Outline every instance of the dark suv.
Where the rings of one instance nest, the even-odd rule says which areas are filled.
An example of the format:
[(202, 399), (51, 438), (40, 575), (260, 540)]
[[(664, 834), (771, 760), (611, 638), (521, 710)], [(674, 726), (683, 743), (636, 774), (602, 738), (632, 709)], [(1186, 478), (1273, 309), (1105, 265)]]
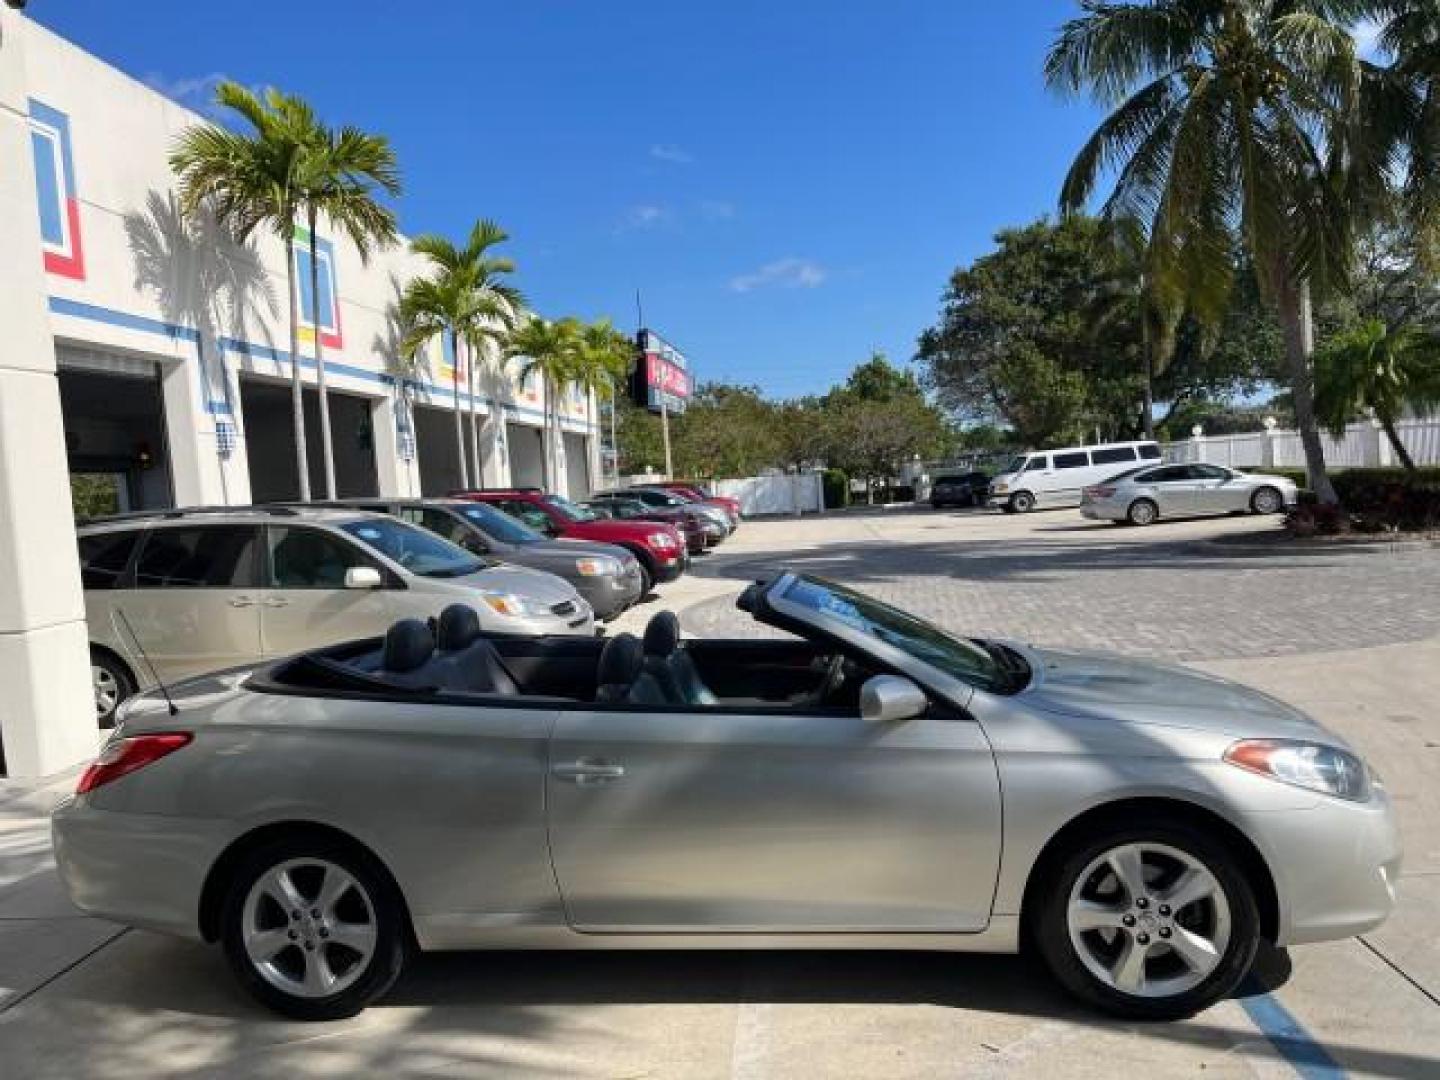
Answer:
[(987, 498), (990, 480), (989, 474), (981, 472), (970, 472), (961, 474), (949, 474), (937, 477), (931, 489), (930, 500), (932, 508), (939, 509), (946, 506), (984, 506)]
[(674, 580), (683, 574), (689, 563), (685, 540), (673, 525), (656, 521), (635, 522), (605, 519), (559, 495), (548, 494), (538, 488), (510, 488), (506, 489), (481, 489), (453, 492), (451, 497), (493, 505), (549, 537), (598, 541), (622, 547), (635, 556), (642, 570), (644, 592), (648, 593), (653, 584)]

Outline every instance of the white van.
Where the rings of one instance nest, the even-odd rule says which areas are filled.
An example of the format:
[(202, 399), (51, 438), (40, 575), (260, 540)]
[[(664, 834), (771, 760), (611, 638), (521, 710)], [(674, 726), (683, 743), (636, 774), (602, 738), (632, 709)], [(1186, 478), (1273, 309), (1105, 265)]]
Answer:
[(1162, 459), (1159, 445), (1151, 440), (1066, 448), (1021, 454), (1011, 459), (991, 481), (988, 502), (1010, 512), (1027, 512), (1034, 509), (1079, 506), (1084, 488), (1131, 468)]

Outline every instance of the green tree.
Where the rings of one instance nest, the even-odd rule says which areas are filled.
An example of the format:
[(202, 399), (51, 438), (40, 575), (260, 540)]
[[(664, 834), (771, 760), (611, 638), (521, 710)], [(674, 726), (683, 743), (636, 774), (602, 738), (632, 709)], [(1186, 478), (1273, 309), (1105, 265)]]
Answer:
[(177, 176), (181, 209), (192, 218), (206, 206), (241, 244), (260, 228), (272, 232), (284, 246), (289, 305), (289, 354), (291, 366), (292, 418), (300, 499), (309, 501), (310, 489), (298, 340), (300, 319), (294, 248), (301, 207), (297, 176), (317, 123), (312, 109), (299, 98), (271, 89), (262, 97), (231, 81), (217, 86), (216, 102), (249, 126), (241, 133), (209, 122), (190, 126), (178, 138), (168, 160)]
[[(598, 407), (603, 402), (608, 403), (608, 410), (613, 420), (620, 389), (633, 367), (635, 360), (635, 346), (629, 337), (616, 329), (607, 317), (581, 326), (577, 350), (574, 380)], [(595, 487), (597, 478), (589, 474), (590, 465), (587, 458), (587, 475), (591, 488)]]
[[(509, 237), (496, 223), (483, 219), (475, 223), (463, 248), (442, 236), (427, 233), (412, 240), (411, 250), (427, 258), (432, 274), (412, 279), (404, 288), (400, 302), (401, 322), (407, 327), (406, 348), (412, 355), (436, 338), (447, 338), (452, 349), (452, 399), (457, 453), (460, 464), (462, 486), (483, 484), (475, 409), (477, 364), (490, 340), (503, 345), (505, 335), (514, 327), (525, 302), (522, 293), (503, 278), (514, 270), (511, 260), (491, 254), (491, 250)], [(470, 450), (468, 466), (460, 400), (461, 343), (468, 346), (470, 357), (466, 366), (469, 398)]]
[(1348, 424), (1364, 410), (1372, 410), (1404, 468), (1413, 473), (1416, 467), (1395, 426), (1408, 405), (1421, 412), (1440, 406), (1440, 336), (1407, 324), (1391, 329), (1378, 320), (1367, 320), (1341, 333), (1316, 354), (1316, 410), (1322, 422), (1336, 437), (1342, 436)]
[(1104, 172), (1117, 174), (1103, 211), (1108, 220), (1136, 222), (1147, 236), (1150, 273), (1206, 321), (1220, 317), (1234, 277), (1233, 250), (1238, 244), (1253, 257), (1264, 296), (1276, 309), (1285, 342), (1290, 386), (1312, 487), (1325, 502), (1336, 501), (1325, 467), (1313, 405), (1311, 297), (1343, 283), (1355, 227), (1389, 194), (1387, 169), (1402, 114), (1379, 75), (1359, 58), (1347, 24), (1365, 5), (1313, 0), (1157, 0), (1152, 3), (1082, 0), (1083, 14), (1064, 25), (1046, 60), (1049, 86), (1066, 93), (1086, 92), (1113, 110), (1078, 154), (1063, 185), (1059, 204), (1069, 214), (1086, 206)]
[[(316, 371), (326, 498), (333, 500), (337, 495), (324, 357), (317, 232), (321, 217), (351, 241), (362, 261), (367, 264), (372, 248), (388, 246), (399, 236), (394, 213), (376, 199), (380, 191), (394, 198), (400, 194), (400, 179), (395, 154), (386, 137), (348, 126), (335, 130), (314, 119), (295, 170), (295, 197), (307, 223)], [(337, 309), (340, 301), (332, 276), (332, 291)]]
[(575, 379), (581, 336), (580, 324), (574, 318), (549, 321), (535, 317), (517, 327), (511, 334), (505, 348), (506, 357), (521, 360), (520, 379), (540, 378), (544, 391), (546, 420), (542, 468), (543, 484), (547, 490), (554, 490), (556, 449), (559, 438), (559, 400), (562, 389)]

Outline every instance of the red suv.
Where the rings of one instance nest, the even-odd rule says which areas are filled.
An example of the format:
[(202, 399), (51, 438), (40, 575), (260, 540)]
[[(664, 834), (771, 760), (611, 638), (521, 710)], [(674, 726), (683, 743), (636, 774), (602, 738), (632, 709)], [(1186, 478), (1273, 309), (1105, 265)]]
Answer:
[(453, 497), (491, 504), (551, 537), (598, 541), (624, 547), (635, 555), (641, 566), (645, 594), (656, 583), (667, 582), (678, 578), (689, 564), (685, 541), (674, 525), (652, 521), (626, 521), (607, 519), (558, 495), (547, 494), (537, 487), (475, 490), (452, 492)]

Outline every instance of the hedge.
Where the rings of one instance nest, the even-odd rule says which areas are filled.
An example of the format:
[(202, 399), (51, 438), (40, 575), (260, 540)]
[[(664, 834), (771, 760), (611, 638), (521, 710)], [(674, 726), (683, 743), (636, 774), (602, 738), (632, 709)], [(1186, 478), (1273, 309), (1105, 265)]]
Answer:
[[(1330, 478), (1341, 507), (1340, 516), (1333, 522), (1328, 519), (1336, 515), (1311, 506), (1314, 498), (1302, 500), (1307, 514), (1301, 514), (1292, 531), (1315, 529), (1322, 533), (1347, 530), (1350, 525), (1363, 532), (1378, 532), (1386, 529), (1421, 530), (1440, 527), (1440, 467), (1422, 467), (1411, 473), (1399, 467), (1343, 469), (1331, 472)], [(1282, 475), (1291, 475), (1285, 470), (1262, 470)], [(1296, 481), (1303, 485), (1305, 478), (1301, 473)]]
[(822, 486), (824, 505), (825, 509), (841, 509), (849, 505), (850, 498), (849, 485), (849, 477), (843, 470), (835, 468), (825, 469), (822, 478)]

